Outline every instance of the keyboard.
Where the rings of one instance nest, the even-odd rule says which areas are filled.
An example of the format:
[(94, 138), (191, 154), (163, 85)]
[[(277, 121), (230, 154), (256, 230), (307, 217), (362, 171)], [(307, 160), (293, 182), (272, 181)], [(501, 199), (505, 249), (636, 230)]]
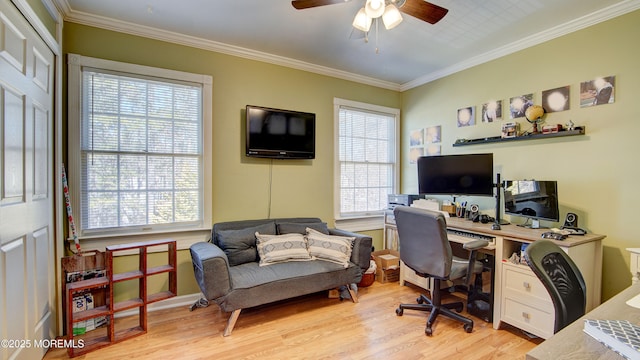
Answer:
[(465, 243), (474, 240), (485, 240), (489, 242), (488, 248), (492, 249), (495, 248), (495, 236), (488, 235), (475, 233), (461, 230), (451, 229), (447, 229), (448, 236), (450, 240), (461, 243)]

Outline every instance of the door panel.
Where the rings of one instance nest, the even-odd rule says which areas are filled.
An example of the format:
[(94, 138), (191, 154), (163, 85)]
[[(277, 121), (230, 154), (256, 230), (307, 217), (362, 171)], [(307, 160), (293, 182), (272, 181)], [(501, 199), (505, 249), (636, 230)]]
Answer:
[(37, 346), (41, 340), (54, 338), (56, 331), (55, 283), (54, 201), (52, 192), (54, 182), (53, 165), (53, 91), (54, 55), (13, 5), (8, 1), (0, 1), (0, 10), (0, 339), (19, 340), (31, 347), (3, 347), (0, 351), (1, 359), (35, 359), (42, 358), (47, 349)]

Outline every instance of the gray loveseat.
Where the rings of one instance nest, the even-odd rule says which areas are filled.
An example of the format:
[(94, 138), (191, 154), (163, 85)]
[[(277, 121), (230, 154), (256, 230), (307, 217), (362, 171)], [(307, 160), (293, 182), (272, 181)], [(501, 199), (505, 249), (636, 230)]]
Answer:
[[(364, 272), (369, 267), (372, 244), (372, 238), (365, 235), (330, 228), (318, 218), (283, 218), (279, 219), (249, 220), (217, 223), (213, 225), (211, 242), (200, 242), (192, 245), (190, 249), (196, 281), (207, 300), (214, 301), (222, 310), (231, 314), (224, 332), (224, 336), (230, 335), (242, 309), (252, 307), (307, 294), (333, 289), (346, 285), (352, 300), (357, 303), (355, 284), (359, 283)], [(309, 247), (304, 251), (311, 252), (312, 239), (335, 239), (350, 242), (352, 246), (349, 254), (344, 254), (345, 263), (339, 263), (323, 260), (321, 252), (311, 260), (299, 261), (278, 261), (260, 266), (272, 253), (267, 253), (268, 241), (278, 238), (269, 235), (285, 235), (295, 240), (301, 237), (297, 234), (306, 234), (309, 227), (311, 234), (304, 239)], [(261, 234), (260, 241), (256, 239), (255, 232)]]

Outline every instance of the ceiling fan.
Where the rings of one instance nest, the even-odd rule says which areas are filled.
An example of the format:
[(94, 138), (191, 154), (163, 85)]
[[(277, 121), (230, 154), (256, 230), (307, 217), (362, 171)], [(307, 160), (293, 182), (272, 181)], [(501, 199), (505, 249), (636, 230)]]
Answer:
[[(378, 1), (387, 6), (392, 5), (400, 11), (404, 13), (429, 23), (434, 24), (441, 20), (447, 13), (448, 9), (439, 6), (422, 0), (388, 0), (384, 1)], [(349, 0), (292, 0), (291, 2), (293, 7), (299, 10), (316, 7), (341, 3), (351, 1)], [(375, 3), (375, 1), (367, 0), (365, 7), (363, 9), (367, 8), (371, 3)], [(385, 6), (382, 6), (382, 13), (378, 16), (382, 16), (385, 11)], [(394, 26), (401, 21), (400, 19)], [(357, 27), (355, 22), (353, 26)]]

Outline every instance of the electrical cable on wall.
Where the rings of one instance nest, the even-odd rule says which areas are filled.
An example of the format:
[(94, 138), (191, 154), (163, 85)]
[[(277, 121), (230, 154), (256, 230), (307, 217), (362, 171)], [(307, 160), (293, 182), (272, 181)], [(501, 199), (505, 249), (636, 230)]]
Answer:
[(273, 164), (273, 159), (270, 159), (269, 172), (269, 181), (268, 200), (268, 214), (267, 218), (270, 219), (271, 217), (271, 212), (272, 192), (272, 184)]

